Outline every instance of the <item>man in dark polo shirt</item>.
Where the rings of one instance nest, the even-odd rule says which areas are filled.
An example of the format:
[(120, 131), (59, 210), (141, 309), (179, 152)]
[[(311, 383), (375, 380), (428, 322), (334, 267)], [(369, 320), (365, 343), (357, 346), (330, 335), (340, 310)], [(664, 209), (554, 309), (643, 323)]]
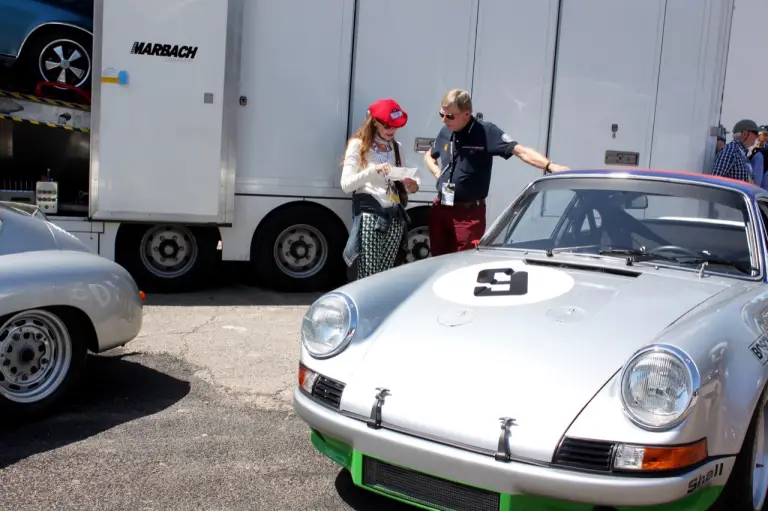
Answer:
[(514, 155), (523, 161), (548, 173), (562, 171), (569, 168), (554, 163), (533, 149), (520, 144), (493, 123), (477, 120), (472, 113), (471, 97), (467, 91), (454, 88), (442, 97), (440, 115), (445, 126), (441, 129), (431, 150), (425, 153), (425, 163), (437, 180), (438, 196), (431, 207), (429, 226), (431, 254), (435, 256), (473, 248), (472, 241), (480, 239), (486, 230), (486, 210), (485, 199), (489, 192), (493, 156), (499, 156), (507, 160)]

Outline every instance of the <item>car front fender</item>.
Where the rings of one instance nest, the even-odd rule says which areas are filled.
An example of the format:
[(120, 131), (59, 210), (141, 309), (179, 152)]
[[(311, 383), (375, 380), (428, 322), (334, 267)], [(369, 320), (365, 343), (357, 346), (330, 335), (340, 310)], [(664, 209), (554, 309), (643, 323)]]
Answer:
[(0, 317), (22, 310), (42, 307), (67, 306), (78, 309), (87, 315), (93, 325), (97, 338), (98, 352), (102, 352), (128, 342), (137, 336), (141, 328), (143, 317), (142, 303), (137, 286), (127, 271), (115, 263), (99, 256), (81, 252), (50, 250), (7, 255), (0, 257)]
[(768, 377), (768, 343), (764, 334), (768, 329), (768, 320), (760, 319), (768, 313), (768, 294), (763, 285), (752, 285), (734, 287), (692, 311), (648, 343), (673, 345), (687, 353), (698, 369), (701, 384), (694, 408), (684, 422), (668, 431), (649, 431), (636, 426), (624, 412), (620, 395), (621, 367), (576, 418), (564, 436), (631, 443), (641, 445), (667, 445), (692, 443), (707, 437), (708, 455), (713, 456), (734, 456), (740, 451), (755, 408), (765, 388)]

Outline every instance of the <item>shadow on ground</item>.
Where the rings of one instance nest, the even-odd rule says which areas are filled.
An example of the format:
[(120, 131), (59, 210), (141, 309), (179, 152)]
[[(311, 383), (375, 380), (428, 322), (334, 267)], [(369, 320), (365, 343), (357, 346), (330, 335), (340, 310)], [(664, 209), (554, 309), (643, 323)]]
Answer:
[(7, 424), (0, 417), (0, 470), (28, 457), (59, 448), (66, 445), (84, 440), (121, 424), (157, 413), (175, 404), (190, 392), (190, 384), (135, 362), (123, 359), (132, 353), (110, 356), (89, 355), (88, 366), (78, 391), (45, 418), (20, 424)]
[(308, 306), (328, 289), (323, 291), (310, 293), (285, 293), (271, 290), (260, 287), (258, 282), (250, 275), (247, 263), (238, 263), (228, 262), (222, 264), (214, 273), (209, 282), (205, 282), (194, 291), (174, 293), (158, 293), (148, 292), (146, 305), (167, 306)]
[(354, 485), (350, 472), (344, 468), (340, 472), (335, 481), (335, 486), (339, 495), (344, 502), (353, 509), (357, 511), (413, 511), (415, 508), (360, 488)]

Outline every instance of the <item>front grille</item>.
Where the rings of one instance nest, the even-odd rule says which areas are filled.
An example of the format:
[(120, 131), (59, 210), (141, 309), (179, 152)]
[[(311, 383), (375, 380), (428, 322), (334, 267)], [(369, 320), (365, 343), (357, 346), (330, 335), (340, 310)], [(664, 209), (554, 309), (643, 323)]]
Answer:
[(569, 438), (565, 438), (556, 453), (553, 462), (554, 465), (567, 466), (582, 469), (605, 471), (610, 471), (613, 452), (615, 444), (613, 442), (586, 440)]
[(364, 457), (363, 470), (363, 484), (373, 489), (413, 503), (443, 511), (498, 511), (500, 504), (500, 494), (449, 481), (407, 469), (401, 468), (370, 457)]
[(312, 393), (312, 396), (319, 401), (336, 409), (339, 409), (342, 395), (345, 385), (342, 383), (320, 375), (315, 383)]

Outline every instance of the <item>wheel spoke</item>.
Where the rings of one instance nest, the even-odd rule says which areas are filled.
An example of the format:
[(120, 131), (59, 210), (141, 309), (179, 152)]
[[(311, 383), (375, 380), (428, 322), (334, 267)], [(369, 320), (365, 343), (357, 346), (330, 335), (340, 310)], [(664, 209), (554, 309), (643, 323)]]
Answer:
[(85, 71), (81, 69), (74, 67), (70, 67), (69, 69), (78, 79), (83, 77), (82, 76), (84, 75)]
[(60, 61), (64, 61), (65, 59), (63, 52), (63, 49), (61, 45), (57, 46), (58, 47), (53, 48), (53, 50), (57, 55), (60, 59)]
[(67, 59), (70, 63), (82, 57), (82, 54), (78, 51), (80, 50), (75, 49), (69, 58)]
[(56, 81), (59, 83), (65, 84), (66, 82), (66, 70), (62, 69)]

